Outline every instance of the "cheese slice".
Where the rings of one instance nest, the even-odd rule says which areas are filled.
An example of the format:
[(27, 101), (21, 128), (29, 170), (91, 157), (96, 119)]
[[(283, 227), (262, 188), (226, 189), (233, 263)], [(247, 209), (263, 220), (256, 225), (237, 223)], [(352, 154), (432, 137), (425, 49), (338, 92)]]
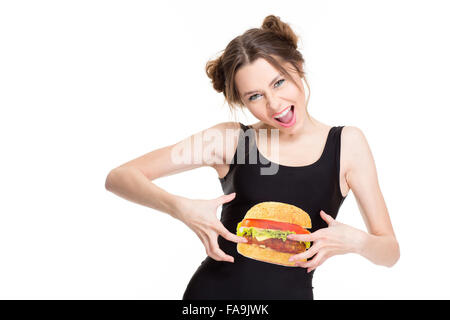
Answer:
[(263, 241), (270, 238), (269, 236), (259, 235), (261, 236), (255, 236), (256, 240), (259, 241)]

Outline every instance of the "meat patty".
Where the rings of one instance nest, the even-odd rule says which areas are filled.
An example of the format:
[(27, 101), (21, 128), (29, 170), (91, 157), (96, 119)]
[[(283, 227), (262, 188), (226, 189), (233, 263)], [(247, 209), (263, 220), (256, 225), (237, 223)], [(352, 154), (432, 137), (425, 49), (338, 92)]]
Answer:
[(248, 240), (247, 244), (263, 245), (272, 249), (280, 252), (293, 253), (297, 253), (304, 252), (306, 249), (304, 242), (302, 242), (286, 239), (286, 241), (279, 239), (271, 238), (260, 241), (253, 237), (246, 236), (244, 237)]

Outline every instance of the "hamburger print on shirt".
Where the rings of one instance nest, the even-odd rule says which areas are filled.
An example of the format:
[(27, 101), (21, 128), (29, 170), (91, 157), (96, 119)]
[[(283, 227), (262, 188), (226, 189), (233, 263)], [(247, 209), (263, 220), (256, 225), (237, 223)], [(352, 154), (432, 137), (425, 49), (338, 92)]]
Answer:
[(270, 201), (268, 202), (260, 202), (249, 209), (241, 222), (237, 226), (237, 235), (247, 238), (248, 243), (237, 243), (237, 249), (238, 253), (246, 257), (269, 263), (287, 266), (296, 266), (295, 263), (288, 260), (292, 255), (306, 251), (310, 246), (310, 242), (295, 241), (287, 239), (287, 235), (292, 233), (301, 234), (306, 234), (310, 233), (307, 229), (312, 227), (310, 217), (308, 213), (296, 206), (290, 204), (279, 202)]

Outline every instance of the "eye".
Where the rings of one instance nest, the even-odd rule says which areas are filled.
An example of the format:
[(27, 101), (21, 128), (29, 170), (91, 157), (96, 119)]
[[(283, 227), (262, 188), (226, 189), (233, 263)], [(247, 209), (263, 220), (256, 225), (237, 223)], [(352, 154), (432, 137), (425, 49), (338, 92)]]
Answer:
[(279, 80), (274, 84), (280, 83), (278, 82), (283, 81), (284, 83), (285, 79), (281, 79)]
[[(251, 99), (254, 97), (260, 95), (258, 94), (254, 94), (256, 95), (251, 95), (253, 96), (249, 97), (249, 101), (254, 101), (254, 99)], [(282, 79), (278, 80), (275, 84), (275, 85), (279, 83), (284, 83), (285, 79)], [(280, 86), (275, 86), (278, 87)], [(282, 82), (280, 81), (284, 81)]]
[(252, 95), (249, 99), (249, 101), (253, 101), (255, 99), (251, 99), (254, 97), (260, 94), (254, 94), (256, 95)]

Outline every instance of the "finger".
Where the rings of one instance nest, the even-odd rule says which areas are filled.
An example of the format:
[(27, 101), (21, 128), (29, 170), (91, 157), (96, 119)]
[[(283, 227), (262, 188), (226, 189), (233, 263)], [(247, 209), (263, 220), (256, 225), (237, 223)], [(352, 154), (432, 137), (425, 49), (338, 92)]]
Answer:
[(322, 259), (325, 253), (325, 250), (321, 250), (323, 251), (319, 251), (313, 259), (306, 262), (300, 262), (302, 261), (295, 263), (297, 264), (304, 268), (315, 268), (318, 266), (318, 262)]
[(311, 272), (312, 271), (318, 267), (318, 266), (322, 265), (323, 262), (329, 258), (329, 255), (328, 254), (324, 254), (322, 258), (318, 261), (316, 266), (311, 267), (307, 269), (307, 273)]
[(234, 258), (232, 256), (228, 255), (222, 250), (220, 248), (217, 241), (217, 238), (215, 238), (211, 243), (211, 251), (217, 259), (216, 260), (220, 261), (224, 261), (233, 263), (234, 262)]
[(208, 250), (207, 254), (212, 258), (218, 261), (221, 261), (234, 262), (234, 258), (233, 257), (228, 255), (220, 249), (217, 239), (217, 234), (213, 232), (209, 233), (206, 233), (207, 239), (207, 246)]
[(201, 237), (201, 239), (204, 245), (205, 249), (207, 255), (217, 261), (220, 261), (221, 259), (217, 253), (216, 253), (212, 244), (209, 237), (205, 234), (204, 233)]
[(205, 235), (201, 232), (197, 232), (195, 229), (194, 231), (198, 237), (205, 247), (206, 248), (208, 242), (207, 239), (206, 235)]
[(217, 229), (218, 233), (223, 237), (228, 240), (237, 243), (244, 243), (248, 242), (246, 238), (245, 237), (237, 236), (237, 235), (232, 233), (227, 229), (223, 226), (223, 224), (219, 222)]
[(327, 228), (323, 228), (318, 230), (317, 230), (314, 232), (307, 234), (289, 234), (287, 237), (288, 239), (300, 241), (307, 241), (311, 242), (316, 241), (322, 238), (326, 235), (327, 231)]
[(306, 241), (308, 242), (315, 241), (317, 238), (314, 232), (309, 234), (290, 234), (287, 236), (287, 240), (288, 239), (296, 241)]
[(321, 242), (317, 241), (310, 248), (305, 251), (301, 253), (297, 254), (294, 255), (289, 258), (289, 261), (294, 261), (294, 262), (308, 259), (315, 255), (319, 250), (321, 248), (320, 243)]
[(321, 209), (320, 214), (321, 218), (326, 222), (327, 222), (328, 225), (332, 224), (335, 220), (329, 215), (327, 214), (322, 210)]
[(225, 203), (232, 201), (235, 197), (236, 193), (234, 192), (232, 193), (227, 195), (223, 195), (217, 198), (217, 200), (218, 206), (219, 206)]

